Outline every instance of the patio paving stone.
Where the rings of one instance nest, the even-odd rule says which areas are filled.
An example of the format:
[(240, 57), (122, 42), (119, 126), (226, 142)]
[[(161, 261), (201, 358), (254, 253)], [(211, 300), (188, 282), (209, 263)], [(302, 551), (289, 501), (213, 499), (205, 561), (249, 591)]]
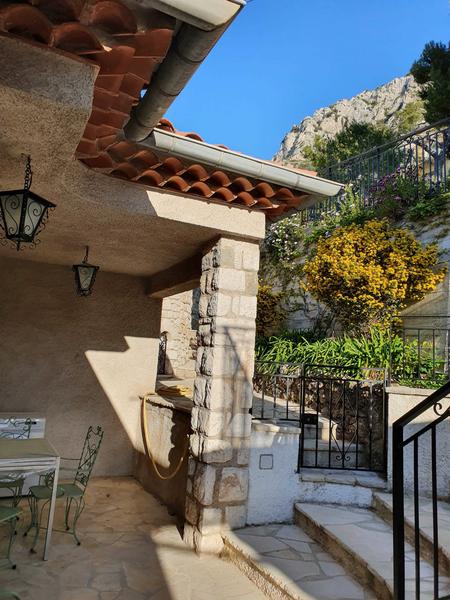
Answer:
[[(315, 600), (375, 600), (375, 596), (369, 591), (365, 589), (329, 554), (309, 536), (306, 532), (296, 525), (271, 525), (264, 527), (248, 527), (225, 534), (231, 560), (246, 570), (252, 570), (252, 565), (256, 566), (255, 581), (260, 580), (258, 573), (263, 572), (265, 577), (262, 581), (271, 580), (280, 588), (288, 592), (293, 598)], [(288, 549), (273, 551), (269, 549), (276, 546), (276, 542), (287, 545)], [(343, 510), (338, 519), (346, 517)], [(273, 539), (270, 544), (268, 538)]]
[[(29, 554), (30, 538), (21, 535), (28, 522), (27, 502), (22, 503), (24, 514), (19, 523), (19, 531), (12, 553), (18, 569), (1, 569), (0, 574), (1, 586), (19, 594), (23, 600), (229, 600), (264, 600), (265, 596), (233, 565), (214, 556), (198, 556), (183, 543), (175, 518), (170, 516), (165, 507), (149, 494), (133, 478), (95, 478), (90, 483), (86, 497), (86, 508), (79, 522), (79, 534), (82, 544), (78, 547), (71, 536), (57, 532), (53, 533), (49, 561), (42, 561), (42, 534), (36, 554)], [(62, 503), (57, 503), (56, 528), (62, 527)], [(279, 546), (289, 548), (284, 543)]]

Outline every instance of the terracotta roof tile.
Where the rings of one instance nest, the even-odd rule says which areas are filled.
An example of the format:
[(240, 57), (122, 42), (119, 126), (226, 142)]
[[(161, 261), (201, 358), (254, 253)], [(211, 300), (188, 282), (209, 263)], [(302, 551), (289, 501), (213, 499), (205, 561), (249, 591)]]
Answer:
[[(99, 69), (94, 88), (92, 112), (76, 151), (76, 156), (89, 167), (119, 178), (146, 185), (197, 196), (204, 199), (210, 199), (264, 210), (273, 215), (279, 214), (288, 208), (299, 204), (303, 201), (305, 194), (278, 187), (261, 180), (244, 177), (238, 173), (227, 172), (151, 150), (145, 146), (121, 139), (120, 134), (133, 106), (138, 103), (142, 90), (149, 85), (156, 67), (164, 60), (174, 35), (175, 19), (155, 10), (142, 10), (137, 14), (125, 4), (126, 0), (30, 0), (21, 4), (9, 3), (0, 8), (0, 31), (31, 40), (68, 53), (97, 64)], [(177, 131), (169, 120), (161, 119), (158, 128), (193, 140), (204, 141), (198, 133)]]

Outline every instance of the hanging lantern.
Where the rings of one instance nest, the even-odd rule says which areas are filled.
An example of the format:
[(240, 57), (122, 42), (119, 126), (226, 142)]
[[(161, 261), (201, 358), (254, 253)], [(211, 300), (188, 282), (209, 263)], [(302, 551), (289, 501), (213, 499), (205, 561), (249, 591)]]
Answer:
[(6, 191), (0, 192), (0, 204), (1, 214), (0, 225), (4, 232), (5, 238), (13, 243), (19, 251), (22, 243), (32, 244), (36, 244), (36, 237), (45, 224), (48, 214), (48, 209), (56, 207), (55, 205), (34, 193), (30, 191), (32, 179), (31, 160), (28, 155), (25, 172), (24, 188), (19, 190)]
[(92, 293), (92, 289), (94, 284), (97, 272), (99, 270), (99, 266), (95, 266), (88, 263), (89, 246), (86, 246), (86, 252), (82, 263), (74, 265), (72, 267), (75, 274), (75, 280), (78, 294), (82, 296), (88, 296)]

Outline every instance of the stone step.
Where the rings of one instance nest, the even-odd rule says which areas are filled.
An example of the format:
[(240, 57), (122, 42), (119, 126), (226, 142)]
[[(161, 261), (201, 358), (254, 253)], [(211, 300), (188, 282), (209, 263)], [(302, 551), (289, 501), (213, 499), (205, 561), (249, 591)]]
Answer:
[[(438, 523), (439, 527), (438, 536), (439, 564), (441, 571), (450, 576), (450, 504), (446, 502), (438, 501)], [(429, 498), (419, 498), (420, 513), (419, 517), (420, 533), (420, 542), (421, 554), (423, 558), (431, 562), (433, 559), (433, 536), (432, 503)], [(379, 516), (384, 519), (387, 523), (392, 524), (392, 495), (387, 493), (382, 493), (378, 492), (373, 494), (373, 507)], [(414, 506), (412, 497), (405, 497), (405, 537), (412, 545), (414, 541)]]
[(300, 503), (318, 503), (369, 508), (373, 505), (373, 490), (382, 491), (386, 490), (386, 480), (379, 474), (373, 472), (358, 470), (347, 470), (303, 468), (299, 472), (300, 485), (296, 501)]
[(376, 596), (355, 581), (335, 559), (311, 539), (302, 529), (295, 525), (270, 524), (265, 526), (249, 527), (224, 534), (225, 551), (223, 557), (232, 562), (271, 599), (284, 600), (376, 600)]
[[(358, 508), (349, 506), (341, 508), (335, 505), (296, 503), (295, 508), (295, 522), (338, 561), (364, 586), (368, 588), (381, 600), (391, 600), (393, 596), (393, 539), (392, 528), (371, 509)], [(405, 546), (406, 556), (406, 598), (411, 599), (415, 597), (415, 575), (414, 550), (408, 542)], [(421, 574), (421, 600), (433, 600), (433, 570), (431, 565), (422, 559), (420, 568)], [(440, 580), (440, 595), (450, 594), (450, 580), (443, 576)]]

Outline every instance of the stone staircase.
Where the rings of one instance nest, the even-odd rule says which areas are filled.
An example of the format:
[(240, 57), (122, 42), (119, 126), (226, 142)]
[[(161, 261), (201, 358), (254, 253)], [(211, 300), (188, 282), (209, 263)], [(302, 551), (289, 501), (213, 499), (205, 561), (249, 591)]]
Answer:
[[(245, 528), (225, 535), (225, 555), (234, 563), (271, 598), (295, 600), (365, 600), (372, 599), (389, 600), (393, 599), (392, 496), (378, 489), (372, 489), (372, 507), (362, 508), (348, 505), (322, 504), (303, 502), (295, 504), (294, 525), (271, 525)], [(420, 499), (421, 539), (421, 600), (433, 600), (432, 537), (432, 509), (430, 499)], [(450, 504), (439, 502), (439, 530), (440, 598), (450, 594)], [(405, 510), (406, 556), (406, 598), (415, 598), (415, 578), (413, 540), (413, 503), (406, 500)]]

